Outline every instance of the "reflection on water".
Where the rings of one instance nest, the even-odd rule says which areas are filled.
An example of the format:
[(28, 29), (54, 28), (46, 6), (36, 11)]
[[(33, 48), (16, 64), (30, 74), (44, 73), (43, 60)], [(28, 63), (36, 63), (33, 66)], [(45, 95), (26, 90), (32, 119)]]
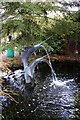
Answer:
[[(11, 102), (11, 103), (8, 107), (4, 107), (3, 110), (3, 114), (2, 119), (5, 120), (15, 120), (16, 118), (19, 120), (41, 120), (39, 119), (46, 120), (80, 120), (80, 108), (79, 110), (80, 104), (80, 91), (79, 85), (80, 87), (80, 80), (79, 82), (80, 76), (79, 78), (80, 72), (79, 74), (80, 68), (80, 64), (76, 65), (78, 64), (64, 63), (55, 63), (53, 66), (55, 69), (56, 74), (59, 81), (57, 85), (56, 83), (51, 85), (52, 82), (53, 84), (53, 80), (50, 71), (49, 67), (45, 64), (40, 64), (38, 70), (37, 68), (35, 76), (36, 80), (36, 85), (34, 89), (30, 90), (25, 90), (21, 96), (16, 98), (19, 103), (17, 103)], [(66, 84), (61, 84), (61, 82), (64, 83)], [(60, 86), (59, 84), (60, 82)]]

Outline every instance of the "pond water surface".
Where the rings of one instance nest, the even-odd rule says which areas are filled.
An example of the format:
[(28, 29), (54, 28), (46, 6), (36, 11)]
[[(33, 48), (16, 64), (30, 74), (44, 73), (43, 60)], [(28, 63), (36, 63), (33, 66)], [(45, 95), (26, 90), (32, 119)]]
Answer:
[(60, 81), (58, 82), (63, 82), (67, 83), (61, 86), (60, 84), (56, 85), (55, 84), (51, 86), (51, 84), (53, 81), (51, 74), (50, 68), (45, 64), (39, 64), (37, 69), (36, 67), (35, 77), (36, 79), (36, 87), (35, 85), (34, 89), (28, 90), (24, 90), (24, 92), (22, 92), (20, 96), (15, 98), (19, 103), (11, 102), (8, 106), (3, 108), (2, 113), (2, 120), (16, 120), (14, 119), (21, 120), (59, 120), (80, 120), (80, 82), (80, 63), (58, 62), (54, 62), (53, 65), (57, 78)]

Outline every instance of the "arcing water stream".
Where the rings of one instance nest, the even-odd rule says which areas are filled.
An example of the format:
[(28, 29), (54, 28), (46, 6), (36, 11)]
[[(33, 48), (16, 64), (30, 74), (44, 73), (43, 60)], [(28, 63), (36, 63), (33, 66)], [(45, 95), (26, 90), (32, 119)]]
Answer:
[(52, 76), (53, 82), (54, 80), (57, 81), (57, 79), (55, 71), (53, 69), (50, 58), (49, 54), (46, 48), (42, 45), (41, 46), (45, 51), (48, 57), (49, 63), (50, 69), (51, 67)]

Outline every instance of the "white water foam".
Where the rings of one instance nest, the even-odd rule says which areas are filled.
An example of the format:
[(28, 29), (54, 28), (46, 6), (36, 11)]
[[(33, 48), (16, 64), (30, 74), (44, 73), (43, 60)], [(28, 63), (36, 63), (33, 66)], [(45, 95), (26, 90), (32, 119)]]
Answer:
[(51, 82), (50, 87), (55, 86), (53, 85), (60, 87), (67, 87), (67, 85), (66, 84), (70, 82), (73, 82), (74, 80), (75, 79), (71, 79), (67, 81), (56, 80), (56, 82), (53, 78), (52, 84)]

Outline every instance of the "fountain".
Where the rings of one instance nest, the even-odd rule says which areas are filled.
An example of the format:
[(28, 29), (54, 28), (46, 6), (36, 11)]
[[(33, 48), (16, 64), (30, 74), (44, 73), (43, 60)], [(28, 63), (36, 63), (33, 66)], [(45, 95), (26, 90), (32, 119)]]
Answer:
[[(48, 39), (49, 41), (50, 36), (49, 38), (38, 44), (33, 46), (26, 47), (22, 50), (21, 57), (23, 63), (24, 69), (24, 75), (26, 83), (26, 84), (30, 83), (34, 83), (34, 73), (35, 67), (36, 67), (38, 63), (42, 62), (46, 62), (48, 64), (51, 69), (52, 74), (52, 78), (53, 80), (50, 86), (50, 87), (55, 85), (58, 86), (62, 86), (60, 87), (65, 86), (66, 86), (67, 81), (61, 82), (63, 81), (60, 81), (57, 79), (55, 71), (53, 69), (49, 55), (48, 51), (47, 50), (43, 45)], [(28, 60), (30, 56), (30, 55), (34, 53), (35, 54), (34, 52), (40, 48), (41, 47), (45, 50), (46, 54), (45, 56), (38, 58), (30, 63), (31, 64), (28, 64)], [(46, 59), (47, 56), (48, 59)]]
[[(50, 39), (52, 37), (49, 37), (49, 38), (38, 44), (33, 46), (27, 47), (26, 47), (22, 50), (21, 57), (23, 63), (24, 69), (24, 75), (26, 82), (26, 83), (30, 83), (33, 81), (30, 81), (34, 79), (34, 71), (37, 64), (41, 62), (46, 62), (50, 67), (53, 74), (53, 76), (56, 80), (56, 75), (52, 67), (49, 55), (46, 49), (43, 45), (46, 41)], [(30, 63), (31, 64), (28, 64), (28, 60), (31, 54), (32, 54), (41, 47), (43, 47), (46, 52), (47, 56), (46, 54), (45, 56), (38, 58)], [(48, 59), (47, 61), (46, 56), (48, 57)]]

